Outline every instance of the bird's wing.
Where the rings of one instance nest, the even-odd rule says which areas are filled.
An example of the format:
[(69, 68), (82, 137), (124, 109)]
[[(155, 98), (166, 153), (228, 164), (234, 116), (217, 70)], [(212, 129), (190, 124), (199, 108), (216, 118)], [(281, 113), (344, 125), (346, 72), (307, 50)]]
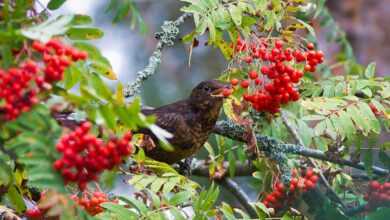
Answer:
[[(187, 124), (183, 116), (183, 115), (176, 113), (170, 113), (166, 112), (154, 111), (153, 113), (156, 117), (156, 125), (160, 127), (174, 135), (172, 138), (168, 139), (171, 145), (179, 147), (186, 149), (192, 147), (193, 143), (192, 139), (191, 130)], [(152, 112), (147, 112), (150, 113), (146, 115), (148, 115)], [(141, 133), (145, 133), (143, 132), (141, 131)]]
[(174, 146), (177, 146), (186, 149), (192, 147), (193, 143), (192, 144), (193, 140), (191, 130), (184, 118), (181, 114), (173, 113), (164, 113), (162, 114), (157, 114), (157, 119), (156, 124), (160, 127), (168, 131), (169, 132), (174, 135), (174, 137), (170, 139), (169, 138), (169, 142)]

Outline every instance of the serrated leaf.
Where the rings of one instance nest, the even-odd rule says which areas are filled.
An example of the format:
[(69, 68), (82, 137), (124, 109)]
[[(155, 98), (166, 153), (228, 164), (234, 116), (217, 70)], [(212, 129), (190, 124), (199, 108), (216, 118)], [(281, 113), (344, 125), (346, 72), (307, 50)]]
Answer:
[(238, 6), (231, 4), (233, 5), (230, 5), (228, 9), (232, 19), (236, 26), (241, 26), (242, 18), (242, 9)]
[(72, 21), (72, 25), (84, 25), (91, 24), (93, 20), (92, 19), (90, 16), (82, 14), (75, 14), (73, 19)]
[(101, 206), (106, 209), (112, 212), (120, 219), (138, 219), (137, 213), (136, 215), (133, 211), (132, 211), (126, 208), (121, 205), (113, 203), (102, 203)]
[(162, 186), (168, 181), (170, 181), (166, 178), (158, 178), (151, 184), (150, 189), (153, 192), (159, 192)]
[(108, 79), (112, 80), (116, 80), (117, 78), (117, 77), (114, 71), (113, 71), (111, 66), (106, 64), (106, 63), (96, 61), (92, 61), (94, 62), (89, 63), (89, 67), (93, 70), (92, 71), (97, 73), (103, 76)]
[(75, 40), (89, 40), (98, 39), (104, 36), (104, 32), (97, 28), (87, 27), (71, 27), (71, 28), (67, 30), (66, 34), (70, 39)]
[(228, 155), (229, 169), (229, 175), (230, 177), (234, 177), (235, 176), (236, 166), (236, 160), (234, 154), (234, 152), (233, 151), (229, 151)]
[(149, 210), (147, 206), (142, 202), (133, 197), (127, 197), (119, 196), (119, 199), (124, 202), (128, 204), (137, 209), (140, 213), (140, 214), (145, 215), (148, 211)]
[(7, 194), (6, 194), (12, 205), (15, 209), (19, 214), (24, 212), (25, 209), (26, 211), (26, 206), (24, 202), (23, 197), (16, 187), (12, 185), (12, 186), (9, 187), (8, 190)]
[(177, 193), (172, 196), (169, 200), (169, 204), (174, 205), (172, 206), (177, 206), (182, 204), (190, 200), (191, 196), (191, 193), (190, 193), (186, 191), (182, 191), (182, 192)]
[(69, 28), (69, 26), (72, 21), (74, 17), (73, 15), (63, 15), (56, 18), (48, 20), (38, 25), (27, 28), (21, 30), (21, 33), (26, 37), (30, 39), (38, 40), (45, 43), (46, 42), (50, 40), (53, 36), (65, 34), (66, 32)]
[(170, 214), (172, 214), (172, 216), (173, 216), (175, 220), (185, 220), (188, 218), (185, 218), (185, 216), (182, 211), (175, 207), (171, 207), (173, 208), (170, 208)]
[(166, 194), (172, 191), (176, 185), (180, 182), (180, 178), (178, 177), (172, 177), (174, 178), (169, 178), (169, 181), (168, 182), (164, 184), (162, 191), (165, 195)]
[(369, 79), (369, 78), (373, 78), (375, 75), (376, 67), (376, 63), (373, 62), (369, 64), (365, 70), (364, 75), (365, 77)]
[(105, 122), (105, 125), (109, 128), (114, 130), (116, 127), (116, 120), (117, 118), (111, 105), (107, 104), (108, 105), (100, 105), (99, 108), (99, 112), (103, 118)]
[(63, 4), (64, 2), (65, 4), (66, 0), (50, 0), (50, 1), (47, 6), (49, 8), (47, 9), (54, 10), (55, 10), (61, 7)]

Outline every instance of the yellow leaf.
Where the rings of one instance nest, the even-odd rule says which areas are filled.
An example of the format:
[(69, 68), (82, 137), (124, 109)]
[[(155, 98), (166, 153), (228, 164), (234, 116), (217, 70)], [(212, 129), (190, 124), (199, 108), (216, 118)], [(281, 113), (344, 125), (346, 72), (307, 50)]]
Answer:
[(125, 102), (124, 96), (123, 93), (123, 85), (119, 82), (117, 86), (116, 94), (115, 95), (116, 101), (120, 104), (124, 104)]
[(90, 67), (97, 73), (103, 76), (108, 79), (112, 80), (116, 80), (117, 78), (116, 74), (115, 73), (110, 66), (106, 65), (102, 63), (95, 62), (91, 62), (93, 63), (90, 63)]

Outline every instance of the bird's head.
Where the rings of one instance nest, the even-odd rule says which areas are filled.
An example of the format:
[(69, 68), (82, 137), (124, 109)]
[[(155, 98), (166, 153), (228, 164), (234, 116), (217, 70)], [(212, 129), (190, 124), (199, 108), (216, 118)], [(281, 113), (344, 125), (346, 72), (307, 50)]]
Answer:
[(232, 87), (229, 85), (231, 84), (225, 84), (219, 81), (215, 80), (208, 80), (200, 83), (193, 89), (190, 98), (191, 103), (196, 109), (201, 110), (210, 110), (214, 109), (218, 110), (218, 113), (221, 106), (222, 106), (224, 97), (222, 93), (224, 89)]

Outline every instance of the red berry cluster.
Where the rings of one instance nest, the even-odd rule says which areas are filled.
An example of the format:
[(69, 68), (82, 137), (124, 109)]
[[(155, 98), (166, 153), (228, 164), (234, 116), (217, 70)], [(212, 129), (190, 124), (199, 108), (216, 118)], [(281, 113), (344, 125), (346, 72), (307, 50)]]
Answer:
[(25, 215), (28, 219), (39, 219), (43, 217), (44, 213), (40, 210), (38, 206), (37, 206), (30, 208), (26, 210)]
[(390, 205), (390, 182), (385, 182), (382, 184), (377, 181), (371, 181), (369, 184), (369, 189), (367, 193), (365, 194), (364, 199), (368, 202), (366, 206), (367, 209), (373, 209), (380, 206), (387, 205), (385, 204)]
[(244, 100), (250, 103), (254, 109), (260, 112), (265, 112), (276, 113), (280, 111), (280, 106), (289, 102), (299, 100), (300, 96), (299, 92), (295, 87), (303, 75), (303, 70), (309, 72), (315, 72), (317, 65), (323, 62), (324, 58), (323, 52), (314, 50), (314, 46), (311, 42), (307, 46), (307, 51), (298, 49), (294, 50), (286, 46), (282, 40), (275, 40), (270, 43), (266, 40), (257, 38), (254, 42), (247, 43), (238, 38), (235, 50), (238, 53), (240, 60), (247, 64), (243, 71), (248, 71), (248, 78), (240, 80), (235, 78), (230, 81), (233, 86), (240, 84), (242, 88), (250, 90), (243, 95)]
[(77, 196), (72, 196), (72, 198), (76, 203), (84, 208), (89, 214), (93, 216), (103, 212), (104, 208), (99, 205), (106, 202), (112, 202), (116, 203), (119, 201), (115, 200), (111, 201), (108, 196), (104, 193), (100, 191), (96, 191), (92, 193), (88, 192), (84, 192), (81, 198)]
[(39, 102), (38, 95), (41, 92), (51, 87), (50, 84), (62, 79), (65, 70), (73, 61), (84, 60), (87, 58), (87, 53), (83, 51), (79, 51), (69, 46), (65, 46), (59, 40), (51, 40), (45, 44), (38, 42), (33, 42), (32, 47), (35, 50), (43, 54), (43, 65), (42, 67), (32, 60), (28, 60), (16, 68), (11, 68), (7, 70), (0, 69), (0, 120), (12, 120), (17, 118), (22, 113), (30, 110), (33, 105)]
[[(32, 81), (38, 83), (39, 79), (36, 77), (39, 70), (37, 64), (33, 61), (28, 61), (17, 68), (11, 68), (6, 71), (0, 69), (0, 119), (7, 120), (12, 120), (18, 117), (21, 113), (29, 111), (31, 107), (35, 104), (39, 102), (37, 95), (40, 90), (33, 85)], [(4, 101), (2, 104), (2, 99)], [(3, 118), (1, 117), (3, 114)]]
[(80, 51), (72, 47), (62, 44), (59, 40), (53, 39), (44, 44), (37, 41), (33, 42), (32, 48), (43, 55), (43, 61), (45, 65), (43, 70), (45, 74), (44, 81), (49, 82), (49, 83), (55, 81), (62, 80), (65, 69), (73, 62), (87, 59), (88, 55), (85, 51)]
[(287, 204), (291, 204), (294, 200), (302, 191), (305, 192), (315, 188), (318, 180), (318, 177), (311, 168), (310, 168), (305, 171), (306, 172), (302, 171), (302, 176), (298, 177), (297, 173), (295, 169), (292, 172), (292, 177), (289, 184), (288, 189), (284, 184), (279, 182), (275, 183), (274, 187), (272, 192), (267, 195), (262, 202), (266, 207), (278, 209), (283, 207)]
[(60, 171), (66, 183), (71, 182), (77, 182), (80, 189), (84, 190), (88, 182), (96, 179), (101, 172), (106, 169), (111, 169), (122, 162), (122, 157), (130, 155), (132, 152), (132, 146), (130, 142), (132, 138), (131, 132), (125, 134), (121, 139), (113, 138), (106, 143), (89, 133), (91, 127), (91, 123), (85, 122), (70, 134), (63, 135), (57, 144), (56, 149), (63, 154), (61, 158), (55, 161), (53, 165), (54, 169)]

